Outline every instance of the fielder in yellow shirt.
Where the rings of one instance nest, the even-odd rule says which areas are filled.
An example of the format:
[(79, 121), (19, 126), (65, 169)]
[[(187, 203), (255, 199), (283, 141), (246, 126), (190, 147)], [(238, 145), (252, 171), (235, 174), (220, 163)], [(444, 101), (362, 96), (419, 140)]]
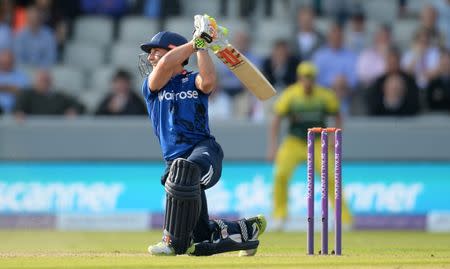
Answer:
[[(332, 127), (326, 125), (326, 120), (328, 116), (334, 116), (336, 127), (341, 128), (341, 117), (339, 111), (339, 100), (333, 91), (315, 84), (316, 68), (311, 62), (303, 62), (297, 66), (298, 81), (285, 89), (275, 103), (274, 108), (275, 115), (272, 122), (270, 130), (269, 139), (268, 160), (275, 160), (274, 181), (274, 196), (273, 205), (274, 229), (282, 230), (288, 217), (288, 210), (287, 206), (288, 196), (288, 185), (293, 173), (299, 164), (304, 163), (307, 158), (307, 129), (314, 127)], [(282, 118), (287, 118), (289, 122), (289, 127), (288, 134), (277, 150), (279, 130)], [(343, 225), (350, 227), (352, 220), (351, 215), (345, 202), (343, 200), (342, 213), (342, 217)], [(319, 135), (315, 141), (315, 167), (318, 172), (320, 168), (320, 153), (321, 145)], [(329, 190), (334, 190), (334, 169), (333, 165), (329, 165)], [(334, 191), (329, 191), (329, 200), (331, 200), (334, 207)], [(333, 160), (331, 159), (328, 164), (334, 164)], [(329, 154), (329, 157), (333, 158), (333, 154)]]

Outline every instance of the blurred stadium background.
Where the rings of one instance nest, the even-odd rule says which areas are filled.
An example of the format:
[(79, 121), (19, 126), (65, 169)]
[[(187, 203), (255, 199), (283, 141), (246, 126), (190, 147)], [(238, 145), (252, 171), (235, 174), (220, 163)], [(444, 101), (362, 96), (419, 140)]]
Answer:
[[(137, 230), (160, 229), (163, 219), (163, 190), (159, 182), (163, 167), (160, 151), (140, 99), (141, 78), (137, 68), (139, 45), (160, 30), (172, 30), (189, 37), (192, 31), (193, 14), (204, 13), (212, 15), (231, 32), (230, 41), (260, 67), (280, 92), (295, 79), (295, 67), (300, 61), (311, 60), (319, 66), (319, 82), (335, 91), (341, 100), (344, 117), (344, 191), (355, 218), (354, 229), (406, 229), (450, 232), (450, 116), (450, 1), (397, 0), (265, 0), (222, 0), (194, 1), (190, 0), (40, 1), (1, 1), (0, 11), (0, 126), (0, 228), (39, 228), (65, 230)], [(211, 97), (210, 112), (213, 132), (225, 150), (225, 163), (222, 181), (207, 193), (212, 216), (237, 217), (263, 213), (270, 217), (272, 204), (272, 164), (266, 161), (267, 137), (273, 100), (263, 103), (257, 101), (217, 62), (220, 81), (216, 93)], [(303, 230), (305, 226), (305, 167), (301, 165), (295, 175), (290, 190), (290, 230)], [(329, 46), (337, 47), (336, 64), (321, 66), (318, 55)], [(401, 72), (386, 58), (390, 47), (397, 48)], [(377, 78), (384, 76), (400, 82), (393, 86)], [(338, 79), (335, 70), (346, 64), (343, 79)], [(317, 210), (319, 202), (319, 188), (316, 188)], [(195, 69), (195, 56), (188, 67)]]

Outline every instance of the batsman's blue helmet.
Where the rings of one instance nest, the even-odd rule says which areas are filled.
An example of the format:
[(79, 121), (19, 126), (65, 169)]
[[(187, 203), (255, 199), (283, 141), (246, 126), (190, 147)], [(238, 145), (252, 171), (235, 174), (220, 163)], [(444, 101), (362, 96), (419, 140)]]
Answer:
[[(188, 43), (187, 39), (180, 35), (176, 33), (168, 31), (164, 31), (158, 33), (152, 37), (152, 39), (148, 42), (141, 44), (140, 47), (144, 52), (149, 53), (152, 48), (162, 48), (168, 50), (170, 50), (176, 47)], [(182, 64), (186, 65), (188, 60), (185, 60), (187, 61)]]
[[(180, 35), (176, 33), (167, 31), (156, 33), (149, 42), (144, 43), (140, 45), (141, 50), (149, 54), (152, 48), (162, 48), (168, 50), (187, 43), (187, 39)], [(150, 74), (152, 68), (151, 67), (147, 59), (147, 55), (143, 53), (139, 55), (139, 60), (138, 65), (141, 75), (144, 77)], [(182, 62), (183, 66), (188, 64), (189, 58)]]
[(167, 31), (163, 31), (158, 33), (152, 37), (152, 38), (149, 42), (141, 44), (140, 48), (145, 52), (149, 53), (151, 48), (161, 48), (169, 50), (173, 48), (188, 43), (187, 39), (180, 35), (176, 33)]

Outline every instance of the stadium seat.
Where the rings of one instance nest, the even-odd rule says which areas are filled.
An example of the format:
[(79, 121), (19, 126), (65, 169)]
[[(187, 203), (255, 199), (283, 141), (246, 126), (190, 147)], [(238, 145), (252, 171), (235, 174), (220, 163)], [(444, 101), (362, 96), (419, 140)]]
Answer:
[(253, 44), (251, 48), (253, 49), (251, 51), (256, 55), (262, 59), (269, 56), (271, 53), (271, 49), (272, 49), (270, 45), (268, 44), (261, 44), (254, 42), (257, 44)]
[(85, 90), (85, 77), (79, 69), (68, 66), (62, 65), (57, 65), (50, 70), (52, 77), (54, 89), (60, 91), (64, 92), (73, 96), (78, 96), (81, 92)]
[[(94, 73), (93, 71), (88, 87), (90, 91), (98, 91), (105, 92), (111, 90), (111, 83), (114, 75), (118, 69), (117, 67), (110, 65), (100, 66)], [(141, 89), (143, 81), (143, 77), (138, 73), (129, 73), (132, 77), (132, 90), (136, 92), (140, 97), (141, 93)]]
[(366, 19), (366, 28), (371, 37), (372, 36), (376, 33), (380, 24), (376, 21), (370, 19)]
[(323, 18), (316, 18), (315, 23), (316, 30), (317, 30), (324, 35), (325, 35), (328, 33), (330, 25), (331, 25), (332, 21), (330, 18), (325, 18), (321, 17)]
[(414, 14), (419, 14), (421, 10), (426, 4), (430, 4), (430, 1), (416, 0), (408, 0), (407, 3), (407, 9), (409, 13)]
[(219, 25), (221, 25), (227, 28), (232, 36), (233, 32), (240, 31), (248, 32), (250, 28), (247, 22), (243, 20), (237, 18), (233, 19), (218, 18), (217, 20)]
[(418, 28), (420, 23), (416, 20), (410, 19), (400, 19), (402, 20), (397, 20), (393, 26), (393, 35), (394, 40), (398, 46), (402, 49), (407, 49), (413, 38), (415, 32)]
[(190, 39), (192, 38), (192, 33), (194, 28), (193, 23), (193, 18), (183, 17), (169, 17), (166, 21), (163, 29), (170, 31), (176, 32), (182, 35), (189, 40)]
[(78, 97), (81, 103), (82, 102), (86, 107), (87, 113), (91, 114), (95, 113), (96, 110), (100, 104), (100, 103), (106, 95), (107, 91), (103, 90), (93, 89), (81, 93)]
[(219, 13), (220, 7), (220, 0), (197, 1), (188, 0), (181, 0), (180, 2), (182, 9), (183, 15), (188, 18), (191, 19), (191, 25), (193, 25), (193, 16), (197, 14), (207, 14), (214, 15)]
[(113, 39), (113, 23), (112, 19), (106, 17), (96, 16), (84, 16), (79, 18), (75, 21), (74, 30), (74, 35), (73, 39), (77, 42), (83, 42), (90, 43), (96, 45), (105, 46), (111, 43)]
[(144, 78), (139, 75), (141, 74), (133, 74), (133, 91), (137, 93), (138, 95), (138, 96), (142, 97), (142, 87)]
[(273, 1), (272, 8), (272, 14), (275, 19), (281, 19), (279, 20), (285, 19), (286, 15), (291, 16), (293, 17), (291, 18), (295, 18), (296, 14), (296, 8), (289, 8), (293, 6), (292, 3), (285, 3), (288, 1)]
[(362, 1), (363, 7), (369, 19), (377, 21), (381, 23), (392, 23), (395, 19), (397, 15), (398, 8), (397, 7), (397, 1), (387, 0), (377, 0), (375, 1)]
[(255, 29), (256, 31), (255, 39), (254, 40), (256, 44), (267, 44), (267, 46), (271, 47), (274, 41), (281, 38), (289, 40), (294, 33), (294, 29), (292, 28), (292, 24), (287, 22), (283, 20), (264, 20), (259, 23), (257, 28)]
[(119, 43), (113, 45), (111, 49), (110, 62), (111, 66), (126, 68), (130, 72), (134, 74), (138, 74), (139, 70), (138, 69), (138, 56), (141, 52), (138, 46), (131, 45)]
[(119, 26), (119, 41), (122, 43), (128, 43), (136, 46), (151, 38), (155, 34), (159, 31), (158, 21), (150, 19), (140, 16), (127, 16), (122, 19)]
[[(365, 27), (367, 32), (372, 39), (373, 36), (376, 32), (379, 25), (380, 24), (376, 21), (368, 19), (366, 19), (365, 23)], [(345, 29), (344, 29), (346, 33), (350, 31), (351, 29), (351, 25), (350, 23), (346, 23), (345, 25)], [(326, 33), (325, 31), (324, 34)]]
[(113, 76), (116, 71), (116, 68), (110, 65), (105, 65), (99, 67), (92, 73), (89, 85), (89, 88), (92, 90), (97, 91), (101, 90), (102, 91), (109, 89), (111, 84), (111, 80)]
[(100, 47), (84, 43), (72, 42), (73, 43), (68, 43), (66, 48), (64, 52), (64, 63), (68, 65), (77, 67), (83, 70), (88, 71), (93, 70), (104, 63), (104, 50)]

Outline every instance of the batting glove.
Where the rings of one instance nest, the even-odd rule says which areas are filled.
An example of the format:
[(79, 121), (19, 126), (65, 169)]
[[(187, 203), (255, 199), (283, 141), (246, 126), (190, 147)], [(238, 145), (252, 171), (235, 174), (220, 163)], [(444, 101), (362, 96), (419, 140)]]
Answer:
[(210, 43), (216, 38), (217, 34), (217, 24), (214, 18), (209, 16), (207, 14), (203, 15), (195, 15), (194, 18), (194, 28), (193, 39), (200, 38), (204, 39), (207, 43)]
[(228, 34), (228, 29), (224, 27), (217, 25), (215, 19), (207, 15), (197, 15), (194, 17), (195, 21), (195, 28), (193, 36), (193, 45), (195, 50), (204, 50), (209, 49), (215, 52), (220, 50), (228, 45), (228, 41), (225, 39)]

